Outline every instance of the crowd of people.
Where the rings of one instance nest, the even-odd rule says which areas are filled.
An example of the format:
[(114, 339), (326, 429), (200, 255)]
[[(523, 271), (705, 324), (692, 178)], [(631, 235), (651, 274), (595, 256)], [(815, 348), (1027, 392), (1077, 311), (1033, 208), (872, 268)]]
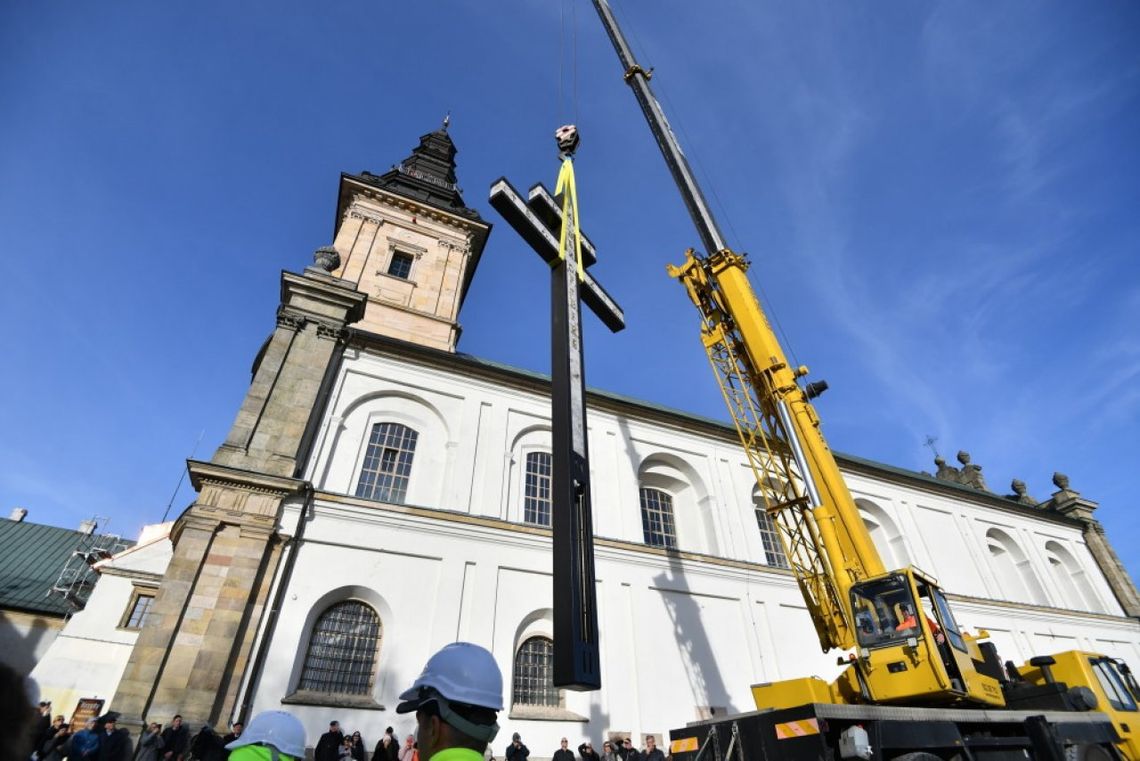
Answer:
[[(471, 761), (495, 761), (492, 744), (499, 730), (498, 713), (503, 709), (501, 672), (488, 650), (470, 643), (452, 643), (434, 654), (413, 686), (401, 694), (397, 714), (416, 712), (417, 731), (400, 742), (390, 726), (369, 754), (361, 731), (345, 733), (337, 720), (319, 737), (313, 752), (314, 761), (422, 761)], [(306, 755), (306, 732), (299, 719), (284, 711), (265, 711), (252, 718), (248, 728), (236, 722), (224, 736), (207, 723), (194, 734), (178, 714), (165, 726), (150, 722), (135, 742), (126, 728), (119, 726), (119, 714), (112, 711), (86, 721), (75, 733), (63, 715), (52, 715), (52, 704), (44, 701), (35, 713), (26, 701), (27, 719), (21, 722), (27, 729), (8, 734), (9, 741), (27, 737), (28, 753), (0, 753), (0, 760), (29, 758), (33, 761), (303, 761)], [(655, 737), (647, 734), (644, 748), (638, 748), (631, 738), (616, 737), (603, 741), (600, 754), (588, 739), (577, 746), (577, 760), (564, 737), (552, 761), (672, 761), (656, 746)], [(504, 761), (528, 761), (530, 751), (516, 731), (505, 749)], [(10, 686), (0, 672), (0, 694), (6, 684), (11, 688), (0, 706), (20, 704), (26, 697), (25, 685), (14, 681)]]

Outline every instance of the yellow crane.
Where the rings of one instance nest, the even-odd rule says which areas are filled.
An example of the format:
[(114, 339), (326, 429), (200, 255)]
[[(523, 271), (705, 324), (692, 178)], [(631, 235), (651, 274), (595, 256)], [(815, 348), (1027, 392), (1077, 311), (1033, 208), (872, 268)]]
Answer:
[[(1038, 658), (1006, 673), (985, 631), (971, 635), (960, 630), (948, 599), (934, 578), (912, 567), (885, 569), (822, 433), (811, 400), (827, 389), (825, 382), (803, 383), (808, 368), (790, 365), (748, 281), (746, 256), (729, 248), (649, 85), (652, 74), (637, 64), (606, 0), (592, 0), (707, 252), (686, 251), (684, 263), (667, 269), (684, 287), (701, 316), (701, 338), (750, 464), (825, 652), (836, 649), (849, 651), (841, 675), (831, 683), (812, 677), (752, 686), (756, 708), (769, 712), (744, 723), (769, 750), (781, 757), (906, 758), (911, 761), (949, 757), (952, 750), (973, 747), (977, 757), (1032, 751), (1035, 756), (1055, 758), (1063, 751), (1067, 761), (1112, 757), (1115, 752), (1140, 760), (1140, 750), (1130, 728), (1138, 722), (1136, 686), (1122, 663), (1094, 654), (1076, 652)], [(673, 732), (675, 755), (696, 752), (698, 761), (725, 721), (717, 720)], [(741, 748), (741, 725), (733, 718), (731, 748)], [(1065, 673), (1067, 684), (1050, 671), (1054, 664)], [(771, 736), (800, 743), (773, 744)], [(1083, 713), (1095, 708), (1113, 715)]]

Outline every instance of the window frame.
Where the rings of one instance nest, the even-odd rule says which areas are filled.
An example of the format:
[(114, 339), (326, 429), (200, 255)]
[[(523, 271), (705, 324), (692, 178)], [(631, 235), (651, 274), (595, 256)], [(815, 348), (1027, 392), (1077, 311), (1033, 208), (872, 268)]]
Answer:
[[(420, 437), (420, 431), (401, 421), (386, 418), (372, 421), (368, 423), (352, 492), (353, 497), (390, 504), (405, 505), (411, 486), (411, 474)], [(395, 451), (394, 471), (388, 472), (380, 469), (388, 450)], [(377, 430), (382, 426), (391, 426), (382, 440), (374, 441)], [(400, 453), (408, 452), (405, 475), (398, 472), (402, 464)], [(377, 447), (374, 468), (369, 467), (373, 446)], [(365, 477), (372, 474), (366, 493), (362, 493)], [(387, 487), (379, 486), (384, 476), (391, 479)], [(392, 439), (398, 437), (397, 447), (391, 446)], [(410, 449), (403, 449), (409, 438), (410, 433)], [(386, 499), (381, 496), (381, 488), (386, 489)], [(395, 429), (403, 429), (398, 435), (390, 432)], [(402, 486), (396, 491), (401, 478)], [(392, 498), (394, 494), (399, 494), (397, 499)]]
[(762, 548), (765, 555), (766, 565), (773, 568), (790, 569), (791, 565), (786, 555), (776, 522), (772, 516), (768, 514), (762, 501), (758, 504), (754, 503), (754, 511), (760, 535)]
[[(565, 705), (565, 691), (559, 688), (553, 684), (553, 640), (543, 634), (531, 634), (523, 639), (515, 650), (512, 663), (511, 694), (511, 708), (538, 709), (562, 709)], [(520, 686), (519, 681), (522, 664), (520, 660), (526, 647), (533, 642), (544, 643), (547, 649), (544, 655), (547, 661), (539, 666), (549, 679), (549, 685), (542, 685), (542, 694), (547, 697), (555, 698), (555, 702), (528, 702), (519, 699), (520, 689), (531, 689), (526, 686)]]
[[(147, 620), (153, 613), (155, 600), (158, 592), (158, 587), (146, 586), (135, 584), (129, 601), (121, 617), (117, 628), (128, 631), (139, 632), (145, 627)], [(150, 600), (138, 626), (129, 626), (135, 610), (141, 598), (149, 598)]]
[[(553, 495), (553, 459), (552, 452), (540, 449), (534, 449), (524, 452), (523, 457), (522, 480), (522, 522), (529, 525), (551, 528)], [(537, 458), (546, 457), (546, 473), (539, 472), (534, 474), (536, 480), (537, 496), (531, 494), (531, 486), (530, 482), (532, 457)], [(538, 503), (539, 507), (545, 502), (545, 522), (529, 519), (528, 515), (531, 511), (531, 502)], [(546, 499), (542, 500), (542, 481), (545, 481)]]
[[(667, 491), (658, 487), (639, 485), (639, 504), (644, 544), (651, 547), (658, 547), (669, 550), (674, 550), (678, 549), (677, 525), (673, 508), (674, 495)], [(659, 543), (651, 540), (652, 535), (650, 525), (653, 513), (660, 517), (660, 534), (663, 540)], [(656, 499), (658, 506), (647, 505), (646, 498), (651, 494), (657, 495)], [(667, 512), (661, 508), (661, 504), (668, 508)], [(668, 525), (666, 528), (666, 517)]]
[[(325, 606), (313, 620), (308, 629), (297, 677), (297, 686), (290, 702), (338, 703), (338, 699), (371, 703), (380, 673), (380, 658), (384, 637), (384, 623), (379, 613), (373, 605), (355, 596), (334, 601)], [(319, 628), (333, 610), (354, 605), (371, 614), (375, 630), (369, 670), (364, 690), (326, 689), (319, 686), (320, 679), (313, 679), (318, 685), (306, 684), (307, 673)], [(339, 662), (333, 678), (324, 680), (335, 686), (339, 682), (343, 683), (345, 679), (342, 672), (349, 671), (348, 681), (352, 680), (351, 670), (353, 662), (348, 660), (347, 668), (344, 662)], [(314, 699), (309, 701), (299, 700), (298, 695)], [(336, 660), (330, 656), (327, 660)]]
[[(383, 272), (390, 277), (411, 282), (411, 275), (417, 257), (413, 254), (403, 251), (397, 249), (392, 252), (387, 266)], [(406, 262), (406, 272), (402, 275), (392, 271), (397, 262)]]

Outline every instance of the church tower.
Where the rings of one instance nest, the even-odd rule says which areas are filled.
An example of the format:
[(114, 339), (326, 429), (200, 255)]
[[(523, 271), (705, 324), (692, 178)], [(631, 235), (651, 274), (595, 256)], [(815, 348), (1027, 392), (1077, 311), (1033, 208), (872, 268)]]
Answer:
[(351, 283), (369, 298), (359, 329), (447, 351), (455, 351), (460, 331), (458, 315), (491, 228), (475, 210), (466, 206), (456, 182), (455, 147), (449, 135), (447, 119), (441, 128), (420, 138), (420, 144), (400, 163), (381, 176), (365, 171), (358, 175), (343, 174), (341, 178), (334, 245), (342, 262), (333, 274)]
[(288, 574), (291, 552), (306, 523), (285, 525), (287, 506), (308, 513), (314, 489), (302, 476), (312, 450), (314, 436), (350, 340), (348, 326), (452, 352), (459, 336), (458, 313), (491, 227), (465, 205), (455, 182), (455, 147), (444, 127), (422, 137), (410, 156), (386, 174), (341, 175), (334, 248), (318, 249), (314, 264), (299, 274), (283, 272), (276, 326), (254, 361), (252, 381), (228, 436), (209, 461), (188, 461), (191, 482), (199, 494), (170, 531), (174, 554), (162, 580), (150, 616), (135, 643), (112, 703), (126, 724), (140, 726), (144, 720), (166, 722), (178, 712), (191, 724), (218, 723), (246, 713), (249, 676), (260, 668), (257, 634), (273, 615), (271, 594), (275, 581)]

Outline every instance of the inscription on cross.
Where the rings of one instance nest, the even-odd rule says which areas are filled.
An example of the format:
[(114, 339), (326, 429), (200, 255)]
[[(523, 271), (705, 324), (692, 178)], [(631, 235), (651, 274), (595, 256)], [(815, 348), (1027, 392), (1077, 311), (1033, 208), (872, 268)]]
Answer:
[[(552, 498), (554, 641), (554, 685), (583, 691), (601, 688), (593, 545), (589, 459), (588, 455), (583, 351), (580, 320), (580, 301), (584, 301), (613, 333), (625, 328), (622, 310), (585, 268), (597, 261), (594, 246), (578, 231), (576, 202), (561, 205), (541, 183), (533, 187), (525, 200), (504, 177), (491, 184), (490, 203), (551, 268), (552, 338)], [(564, 162), (574, 150), (560, 141)]]

